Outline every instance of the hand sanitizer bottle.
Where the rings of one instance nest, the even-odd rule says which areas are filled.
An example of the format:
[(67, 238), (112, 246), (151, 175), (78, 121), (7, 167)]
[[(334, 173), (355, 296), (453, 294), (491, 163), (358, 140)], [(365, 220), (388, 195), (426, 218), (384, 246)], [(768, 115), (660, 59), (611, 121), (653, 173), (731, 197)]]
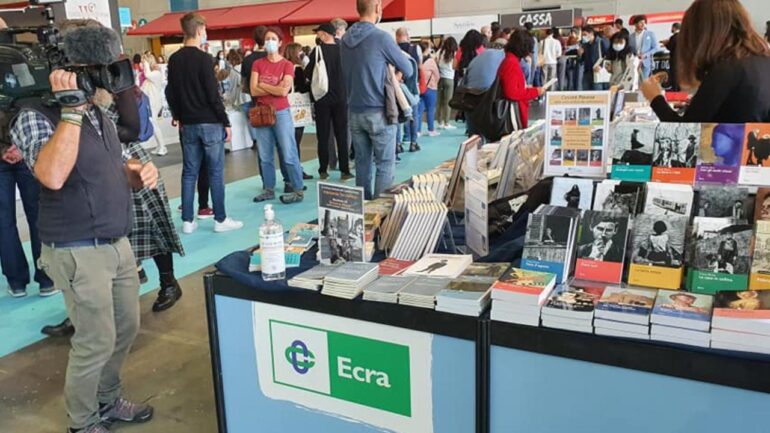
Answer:
[(259, 227), (262, 278), (266, 281), (283, 280), (286, 275), (285, 268), (284, 237), (282, 225), (275, 219), (275, 215), (271, 205), (267, 204), (264, 208), (264, 214), (265, 222)]

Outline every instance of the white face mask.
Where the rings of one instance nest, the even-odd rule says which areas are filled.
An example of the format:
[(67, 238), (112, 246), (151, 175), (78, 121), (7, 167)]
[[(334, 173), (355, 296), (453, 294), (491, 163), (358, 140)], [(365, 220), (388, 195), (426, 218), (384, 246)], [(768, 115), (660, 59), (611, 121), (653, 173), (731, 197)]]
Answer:
[(589, 38), (590, 37), (584, 36), (583, 36), (582, 39), (583, 43), (589, 43), (591, 42)]
[(622, 51), (625, 47), (625, 44), (623, 43), (619, 44), (613, 44), (613, 49), (618, 52)]
[(278, 41), (272, 40), (270, 40), (265, 42), (265, 48), (266, 52), (271, 53), (277, 53), (279, 49)]

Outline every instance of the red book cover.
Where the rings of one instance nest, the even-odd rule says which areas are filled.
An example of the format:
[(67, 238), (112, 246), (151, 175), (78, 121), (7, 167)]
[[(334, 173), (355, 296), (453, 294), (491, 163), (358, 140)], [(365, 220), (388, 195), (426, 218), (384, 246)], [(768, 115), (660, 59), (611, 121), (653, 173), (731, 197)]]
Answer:
[(379, 263), (379, 275), (397, 275), (410, 266), (416, 262), (412, 261), (400, 260), (392, 258), (388, 258)]
[(581, 223), (576, 254), (577, 258), (575, 270), (575, 277), (584, 280), (611, 283), (618, 283), (622, 280), (623, 266), (628, 236), (629, 215), (625, 213), (589, 210), (584, 213)]

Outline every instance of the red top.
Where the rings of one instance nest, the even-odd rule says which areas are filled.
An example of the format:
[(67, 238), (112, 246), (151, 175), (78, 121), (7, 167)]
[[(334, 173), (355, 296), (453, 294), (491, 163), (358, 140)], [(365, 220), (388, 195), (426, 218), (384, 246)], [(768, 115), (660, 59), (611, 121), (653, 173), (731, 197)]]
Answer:
[[(455, 59), (459, 62), (461, 60), (462, 56), (462, 48), (458, 48), (455, 55)], [(483, 45), (479, 46), (476, 50), (476, 55), (478, 55), (484, 52), (485, 48)]]
[[(275, 86), (279, 85), (286, 75), (294, 77), (294, 66), (290, 61), (283, 59), (277, 62), (272, 62), (266, 57), (253, 62), (252, 71), (259, 73), (259, 82)], [(267, 96), (261, 96), (256, 98), (256, 103), (264, 105), (270, 105), (277, 111), (288, 109), (290, 105), (287, 97), (269, 95)]]
[(526, 81), (520, 65), (520, 60), (512, 53), (506, 52), (505, 58), (498, 71), (498, 76), (500, 80), (500, 84), (505, 98), (512, 101), (518, 102), (521, 116), (522, 128), (526, 128), (528, 124), (528, 115), (529, 101), (538, 97), (538, 92), (536, 88), (530, 87), (526, 87)]

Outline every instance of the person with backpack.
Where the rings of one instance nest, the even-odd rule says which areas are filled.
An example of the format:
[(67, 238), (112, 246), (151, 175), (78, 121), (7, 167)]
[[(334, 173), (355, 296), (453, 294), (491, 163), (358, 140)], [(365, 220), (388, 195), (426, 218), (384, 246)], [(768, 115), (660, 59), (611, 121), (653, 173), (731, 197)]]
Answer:
[(427, 113), (428, 135), (434, 137), (441, 134), (435, 130), (434, 119), (436, 110), (437, 94), (440, 75), (438, 66), (432, 55), (430, 45), (427, 41), (422, 41), (420, 45), (423, 61), (419, 68), (419, 82), (420, 100), (417, 112), (416, 121), (418, 134), (421, 134), (423, 113)]

